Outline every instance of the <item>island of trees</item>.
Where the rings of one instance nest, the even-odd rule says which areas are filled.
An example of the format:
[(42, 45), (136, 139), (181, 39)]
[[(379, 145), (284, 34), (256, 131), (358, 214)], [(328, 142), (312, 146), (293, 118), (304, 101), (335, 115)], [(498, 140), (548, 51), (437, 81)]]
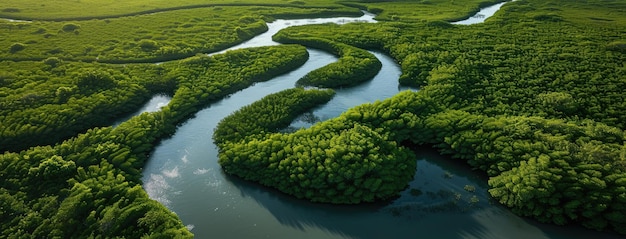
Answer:
[[(279, 131), (298, 115), (331, 99), (333, 90), (296, 88), (273, 94), (223, 119), (213, 137), (220, 149), (219, 161), (225, 172), (275, 188), (287, 194), (316, 202), (350, 204), (394, 198), (415, 175), (415, 158), (410, 149), (416, 145), (428, 145), (487, 174), (491, 196), (517, 214), (560, 225), (579, 224), (592, 229), (626, 233), (626, 85), (626, 2), (596, 0), (569, 2), (550, 0), (529, 0), (510, 2), (483, 24), (464, 26), (449, 23), (470, 15), (489, 2), (475, 0), (459, 2), (445, 0), (384, 2), (370, 1), (269, 1), (263, 5), (252, 1), (177, 1), (141, 0), (122, 6), (111, 0), (48, 5), (32, 0), (4, 0), (0, 7), (0, 19), (0, 151), (0, 230), (3, 236), (21, 238), (187, 238), (193, 236), (174, 213), (148, 197), (141, 185), (141, 169), (157, 143), (175, 132), (177, 126), (214, 101), (259, 82), (297, 68), (309, 58), (304, 46), (322, 49), (340, 57), (337, 62), (307, 74), (297, 85), (305, 87), (336, 88), (367, 80), (377, 73), (381, 63), (366, 50), (377, 50), (391, 55), (402, 68), (401, 84), (420, 87), (418, 92), (405, 91), (389, 99), (352, 108), (338, 117), (289, 133)], [(265, 23), (277, 18), (352, 15), (360, 15), (360, 9), (378, 13), (379, 23), (324, 24), (286, 28), (274, 37), (286, 45), (238, 50), (212, 56), (204, 54), (227, 48), (268, 30)], [(173, 96), (171, 102), (160, 111), (138, 115), (114, 128), (109, 125), (160, 92)]]

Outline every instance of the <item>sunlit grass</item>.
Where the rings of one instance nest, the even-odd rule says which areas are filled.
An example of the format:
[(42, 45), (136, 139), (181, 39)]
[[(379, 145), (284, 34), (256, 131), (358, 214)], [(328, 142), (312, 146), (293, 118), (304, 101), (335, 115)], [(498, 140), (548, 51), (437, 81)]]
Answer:
[(601, 3), (589, 2), (565, 2), (557, 4), (549, 1), (530, 4), (523, 1), (516, 1), (503, 6), (503, 10), (496, 13), (493, 18), (499, 18), (499, 15), (510, 15), (509, 19), (517, 19), (521, 21), (527, 19), (549, 21), (565, 21), (577, 24), (594, 25), (598, 27), (607, 28), (624, 29), (626, 26), (626, 1), (602, 1)]
[(355, 3), (354, 6), (360, 6), (368, 10), (379, 14), (377, 17), (378, 20), (411, 22), (422, 21), (432, 21), (437, 20), (452, 21), (465, 19), (479, 11), (481, 7), (491, 5), (498, 2), (502, 2), (504, 0), (466, 0), (462, 1), (454, 0), (421, 0), (419, 1), (380, 1), (369, 3)]
[(54, 56), (65, 59), (91, 61), (116, 61), (125, 60), (136, 61), (165, 60), (220, 50), (259, 34), (266, 29), (264, 20), (270, 20), (274, 14), (309, 15), (322, 14), (316, 9), (266, 7), (249, 7), (214, 7), (179, 10), (127, 17), (98, 20), (55, 22), (46, 21), (24, 22), (16, 22), (0, 21), (0, 28), (4, 36), (0, 38), (0, 59), (19, 60), (39, 60)]
[(0, 17), (8, 18), (31, 19), (62, 19), (91, 18), (95, 17), (100, 18), (114, 16), (118, 16), (131, 15), (142, 12), (154, 12), (171, 9), (190, 8), (217, 5), (276, 5), (302, 7), (342, 7), (331, 0), (316, 0), (312, 1), (284, 0), (267, 0), (262, 2), (255, 0), (230, 1), (228, 0), (178, 0), (174, 1), (166, 0), (135, 0), (131, 1), (107, 0), (51, 0), (47, 1), (31, 0), (3, 0), (0, 6)]

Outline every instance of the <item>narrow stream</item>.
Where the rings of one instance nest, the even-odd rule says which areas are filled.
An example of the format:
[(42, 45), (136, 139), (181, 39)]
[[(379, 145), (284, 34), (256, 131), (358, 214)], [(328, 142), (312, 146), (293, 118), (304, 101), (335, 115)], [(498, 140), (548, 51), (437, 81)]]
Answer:
[[(507, 0), (507, 2), (503, 2), (499, 3), (483, 8), (480, 9), (480, 11), (471, 17), (467, 19), (461, 21), (453, 22), (453, 24), (464, 25), (469, 25), (473, 24), (482, 23), (489, 17), (495, 14), (502, 6), (508, 2)], [(512, 0), (510, 1), (514, 1), (516, 0)]]
[[(224, 174), (217, 162), (217, 149), (212, 140), (213, 130), (219, 121), (236, 110), (269, 94), (294, 87), (296, 81), (307, 73), (337, 60), (335, 56), (321, 51), (309, 49), (310, 59), (302, 67), (266, 82), (258, 83), (211, 105), (179, 127), (174, 136), (161, 142), (156, 148), (144, 169), (144, 188), (152, 198), (164, 204), (179, 216), (197, 238), (482, 238), (564, 238), (610, 238), (606, 235), (579, 228), (549, 226), (521, 218), (501, 206), (492, 202), (488, 194), (486, 180), (468, 168), (440, 155), (430, 149), (417, 149), (418, 160), (415, 178), (399, 198), (388, 202), (351, 206), (316, 204), (296, 199), (269, 188), (264, 187)], [(354, 87), (339, 89), (333, 100), (303, 116), (292, 124), (293, 128), (308, 127), (314, 122), (335, 117), (347, 109), (360, 104), (388, 98), (403, 90), (398, 87), (399, 67), (391, 58), (381, 53), (373, 52), (383, 64), (383, 68), (373, 80)], [(271, 41), (271, 35), (286, 26), (320, 23), (319, 19), (301, 20), (279, 20), (270, 25), (270, 31), (233, 49), (255, 46), (276, 44)], [(361, 18), (351, 18), (348, 20), (373, 21), (373, 16), (367, 15)], [(343, 23), (347, 22), (346, 18), (332, 18), (324, 21)]]

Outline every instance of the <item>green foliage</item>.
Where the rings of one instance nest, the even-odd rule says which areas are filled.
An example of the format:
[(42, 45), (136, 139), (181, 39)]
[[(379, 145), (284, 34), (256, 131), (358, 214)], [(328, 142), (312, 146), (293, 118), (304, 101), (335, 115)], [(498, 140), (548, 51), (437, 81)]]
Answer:
[(541, 14), (533, 16), (533, 19), (539, 21), (547, 21), (556, 22), (563, 21), (563, 19), (561, 16), (554, 14)]
[(544, 107), (543, 110), (548, 112), (552, 115), (558, 115), (557, 111), (565, 115), (571, 115), (578, 111), (578, 105), (577, 103), (571, 94), (563, 92), (550, 92), (548, 93), (539, 94), (537, 97), (541, 105)]
[[(268, 30), (264, 20), (272, 19), (286, 15), (298, 17), (315, 16), (331, 16), (339, 14), (362, 14), (355, 9), (349, 10), (342, 6), (337, 6), (331, 9), (313, 7), (309, 8), (295, 8), (291, 5), (283, 7), (278, 6), (260, 7), (232, 4), (218, 8), (211, 4), (198, 4), (192, 7), (183, 7), (172, 9), (159, 9), (157, 14), (133, 14), (119, 18), (95, 19), (88, 16), (79, 23), (59, 21), (38, 21), (23, 23), (0, 22), (0, 29), (10, 32), (0, 39), (0, 48), (8, 49), (16, 42), (27, 44), (27, 48), (10, 51), (0, 51), (0, 60), (42, 60), (52, 56), (67, 60), (94, 61), (112, 63), (159, 62), (190, 57), (200, 53), (208, 53), (222, 50), (247, 40)], [(147, 5), (154, 6), (155, 3), (151, 2)], [(70, 13), (64, 10), (58, 13)], [(181, 1), (176, 4), (185, 5)]]
[[(53, 69), (41, 62), (39, 67), (26, 68), (50, 77), (50, 79), (29, 78), (31, 71), (24, 70), (16, 75), (5, 75), (7, 93), (14, 93), (4, 98), (5, 102), (21, 98), (19, 94), (35, 94), (24, 90), (24, 86), (45, 95), (27, 105), (5, 104), (16, 108), (2, 111), (3, 127), (2, 148), (23, 148), (51, 140), (58, 143), (54, 146), (38, 146), (16, 153), (0, 154), (0, 197), (3, 207), (11, 210), (2, 210), (2, 235), (9, 237), (29, 237), (86, 238), (97, 234), (103, 237), (118, 237), (191, 238), (191, 234), (174, 214), (162, 205), (150, 199), (140, 185), (141, 169), (157, 141), (174, 133), (177, 125), (211, 101), (248, 86), (256, 81), (265, 80), (303, 64), (308, 56), (305, 47), (291, 45), (235, 51), (215, 57), (199, 57), (183, 61), (146, 66), (142, 65), (84, 67), (82, 63), (65, 63)], [(133, 97), (144, 97), (148, 91), (140, 85), (169, 85), (173, 81), (176, 89), (168, 89), (175, 92), (172, 103), (158, 112), (140, 114), (114, 128), (92, 128), (94, 123), (80, 118), (99, 117), (98, 113), (109, 115), (113, 111), (133, 107), (116, 105), (118, 99), (132, 99), (127, 104), (137, 101)], [(69, 135), (72, 128), (83, 130), (90, 128), (83, 133), (62, 142), (57, 138)], [(29, 124), (20, 126), (27, 115), (27, 120), (41, 120), (37, 129)], [(157, 83), (137, 77), (140, 72), (142, 76), (163, 77)], [(27, 65), (24, 63), (13, 63), (2, 66), (8, 68)], [(328, 98), (331, 92), (319, 91)], [(9, 80), (18, 76), (22, 81)], [(58, 70), (65, 71), (58, 76)], [(215, 66), (207, 70), (207, 65)]]
[(75, 31), (79, 29), (80, 29), (80, 25), (73, 23), (67, 23), (63, 25), (61, 29), (66, 32), (70, 32)]
[(222, 144), (219, 162), (226, 172), (237, 175), (245, 179), (259, 182), (264, 185), (274, 187), (288, 194), (316, 202), (351, 204), (391, 198), (397, 195), (413, 177), (416, 160), (410, 151), (387, 139), (366, 126), (356, 124), (351, 126), (337, 120), (316, 125), (311, 128), (291, 134), (269, 134), (263, 139), (255, 139), (241, 143), (230, 142)]
[(271, 133), (286, 125), (300, 113), (315, 105), (329, 100), (332, 93), (328, 91), (308, 90), (297, 88), (270, 95), (255, 103), (243, 108), (220, 122), (213, 136), (220, 149), (219, 162), (226, 172), (273, 187), (299, 198), (306, 198), (314, 202), (349, 203), (371, 202), (396, 196), (413, 177), (416, 162), (411, 152), (366, 126), (357, 124), (345, 124), (342, 120), (330, 121), (291, 134)]
[(465, 190), (469, 192), (474, 192), (475, 190), (475, 186), (471, 185), (466, 185), (464, 186), (464, 190)]
[(116, 81), (111, 73), (107, 71), (102, 71), (95, 69), (85, 69), (84, 71), (79, 73), (76, 77), (78, 81), (77, 81), (76, 85), (80, 88), (99, 89), (104, 89), (113, 87), (116, 85)]
[(56, 67), (57, 66), (61, 63), (62, 63), (62, 60), (57, 57), (47, 57), (43, 62), (43, 63), (52, 67)]
[[(403, 92), (390, 99), (350, 109), (339, 117), (289, 134), (273, 133), (298, 113), (329, 98), (330, 91), (289, 90), (243, 109), (222, 123), (215, 136), (220, 148), (219, 162), (225, 171), (316, 202), (355, 203), (391, 198), (404, 188), (415, 172), (415, 158), (402, 144), (428, 144), (488, 174), (491, 196), (518, 214), (557, 224), (575, 223), (599, 230), (626, 232), (626, 150), (624, 130), (626, 126), (624, 34), (626, 5), (620, 1), (582, 1), (568, 2), (528, 0), (508, 3), (483, 25), (457, 26), (442, 22), (464, 18), (486, 3), (479, 1), (428, 1), (361, 1), (347, 4), (381, 13), (377, 19), (395, 21), (372, 24), (323, 25), (294, 27), (282, 31), (276, 38), (325, 50), (340, 56), (339, 62), (312, 73), (305, 84), (332, 86), (368, 79), (378, 64), (362, 48), (382, 50), (394, 57), (402, 67), (401, 84), (421, 86), (420, 92)], [(63, 21), (1, 22), (0, 55), (0, 149), (7, 152), (0, 156), (0, 228), (3, 236), (45, 238), (127, 237), (184, 238), (192, 237), (177, 217), (145, 194), (140, 185), (140, 170), (157, 141), (173, 133), (177, 125), (214, 100), (297, 67), (309, 57), (303, 46), (286, 46), (240, 50), (212, 57), (202, 56), (155, 65), (129, 64), (176, 59), (223, 49), (267, 30), (264, 20), (282, 17), (352, 14), (359, 12), (329, 0), (300, 2), (271, 1), (261, 6), (233, 5), (224, 0), (207, 4), (198, 0), (168, 1), (132, 1), (122, 6), (107, 0), (42, 5), (39, 1), (5, 0), (0, 16), (26, 19), (82, 19), (79, 24)], [(154, 93), (163, 91), (174, 95), (171, 103), (160, 111), (139, 115), (113, 129), (105, 126), (121, 114), (135, 110)], [(79, 62), (79, 60), (129, 63), (123, 66)]]
[(624, 53), (626, 53), (626, 41), (615, 41), (607, 44), (606, 49), (609, 50)]
[(0, 149), (14, 151), (27, 148), (30, 146), (54, 143), (90, 128), (96, 126), (109, 124), (115, 117), (134, 110), (150, 97), (149, 92), (138, 82), (131, 80), (138, 72), (132, 73), (136, 67), (94, 65), (88, 66), (84, 63), (65, 63), (52, 68), (48, 64), (40, 62), (36, 63), (4, 63), (2, 69), (8, 71), (12, 68), (22, 69), (10, 78), (16, 79), (2, 89), (4, 95), (0, 101), (0, 116), (3, 122), (3, 126), (0, 130), (1, 139), (0, 144)]
[(373, 78), (378, 72), (382, 66), (380, 62), (374, 55), (364, 50), (340, 43), (333, 42), (322, 38), (312, 38), (296, 37), (290, 36), (285, 33), (279, 33), (272, 38), (277, 41), (285, 43), (293, 43), (300, 44), (329, 51), (334, 54), (340, 57), (338, 61), (327, 65), (323, 67), (308, 73), (302, 78), (298, 80), (297, 85), (335, 88), (357, 84), (363, 81)]
[[(165, 230), (173, 230), (177, 236), (190, 238), (191, 235), (171, 212), (156, 202), (151, 200), (139, 184), (140, 171), (125, 171), (109, 163), (112, 156), (99, 153), (104, 143), (107, 151), (112, 152), (123, 148), (123, 146), (114, 147), (110, 139), (120, 136), (110, 130), (93, 130), (71, 141), (67, 141), (54, 147), (35, 147), (18, 154), (6, 153), (0, 156), (0, 164), (2, 168), (0, 194), (2, 198), (2, 235), (9, 237), (33, 237), (86, 238), (95, 233), (108, 237), (131, 237), (138, 238), (148, 234), (165, 235)], [(149, 212), (160, 215), (162, 228), (150, 228), (137, 224)], [(135, 141), (144, 139), (138, 137)]]
[[(13, 237), (28, 235), (36, 237), (85, 238), (95, 234), (105, 237), (146, 237), (188, 238), (192, 236), (175, 215), (162, 205), (150, 199), (140, 186), (141, 169), (151, 150), (158, 140), (173, 133), (177, 124), (189, 117), (212, 99), (222, 97), (229, 92), (248, 86), (257, 80), (263, 80), (302, 64), (307, 56), (305, 48), (296, 45), (235, 51), (215, 58), (210, 57), (193, 59), (182, 62), (163, 64), (166, 78), (175, 76), (179, 87), (172, 102), (192, 102), (192, 104), (172, 104), (161, 111), (137, 116), (115, 128), (95, 128), (54, 146), (34, 147), (19, 153), (7, 153), (0, 155), (0, 197), (10, 210), (2, 212), (2, 235)], [(126, 93), (133, 76), (122, 77), (121, 72), (110, 69), (84, 69), (81, 73), (67, 74), (77, 78), (76, 86), (62, 86), (56, 89), (56, 98), (69, 102), (59, 106), (68, 106), (77, 97), (82, 97), (76, 88), (101, 89), (105, 87), (126, 87)], [(197, 89), (212, 90), (210, 95), (198, 101), (195, 94), (185, 95), (190, 84), (195, 84)], [(224, 75), (241, 74), (230, 82), (223, 81)], [(15, 132), (21, 137), (32, 139), (28, 132), (23, 130)], [(12, 114), (3, 115), (4, 119), (17, 120), (17, 112), (14, 119)], [(319, 91), (320, 96), (330, 97), (331, 92)], [(41, 107), (29, 112), (47, 112)], [(56, 127), (69, 129), (66, 122)], [(76, 108), (72, 117), (80, 117)], [(2, 126), (14, 124), (5, 120)], [(182, 77), (196, 74), (193, 79)], [(82, 110), (89, 104), (80, 105)], [(184, 68), (189, 75), (181, 73)], [(42, 87), (51, 87), (42, 82)], [(132, 73), (134, 69), (128, 69), (127, 73)], [(45, 132), (34, 132), (45, 136)], [(43, 113), (37, 113), (38, 117), (42, 117)], [(112, 96), (103, 100), (110, 101)]]
[(177, 81), (178, 87), (168, 108), (176, 120), (186, 119), (201, 107), (213, 101), (247, 87), (256, 82), (268, 80), (275, 76), (285, 73), (303, 64), (308, 58), (308, 53), (303, 46), (289, 45), (291, 46), (281, 46), (247, 49), (232, 51), (212, 57), (196, 57), (187, 59), (178, 64), (164, 64), (164, 66), (173, 69), (164, 77)]
[(62, 4), (42, 4), (38, 1), (34, 0), (6, 0), (3, 6), (8, 6), (0, 11), (0, 17), (5, 18), (49, 20), (77, 20), (100, 19), (155, 13), (167, 12), (176, 10), (217, 7), (244, 6), (261, 6), (267, 8), (275, 8), (282, 12), (281, 8), (295, 8), (287, 12), (297, 12), (300, 10), (307, 12), (315, 12), (324, 11), (328, 14), (336, 13), (354, 13), (356, 10), (348, 8), (334, 0), (294, 1), (274, 0), (264, 1), (262, 4), (255, 0), (249, 0), (234, 2), (231, 0), (214, 0), (210, 2), (202, 0), (182, 0), (174, 2), (163, 0), (140, 0), (129, 2), (122, 4), (114, 0), (84, 1), (65, 2)]
[(9, 51), (11, 53), (15, 53), (22, 50), (26, 48), (26, 45), (22, 43), (15, 43), (10, 46)]
[(261, 100), (242, 108), (220, 121), (215, 130), (213, 138), (218, 146), (227, 142), (238, 142), (250, 137), (266, 133), (275, 132), (285, 127), (299, 115), (305, 112), (313, 107), (326, 102), (330, 100), (335, 93), (330, 90), (305, 90), (301, 88), (295, 88), (266, 96)]
[(158, 49), (158, 44), (156, 41), (147, 39), (143, 39), (139, 41), (139, 47), (143, 49), (142, 50), (146, 51), (150, 51)]
[[(320, 39), (360, 46), (381, 46), (370, 42), (384, 42), (380, 48), (386, 49), (402, 64), (403, 72), (402, 83), (424, 86), (419, 93), (403, 93), (385, 101), (352, 109), (332, 121), (339, 125), (364, 125), (395, 142), (411, 141), (418, 144), (429, 144), (490, 174), (491, 195), (518, 214), (557, 224), (579, 223), (593, 229), (622, 231), (625, 226), (623, 191), (622, 179), (626, 168), (624, 156), (624, 131), (626, 120), (620, 112), (626, 111), (624, 103), (624, 56), (620, 50), (622, 38), (615, 34), (626, 17), (610, 9), (621, 7), (590, 3), (561, 6), (557, 15), (550, 15), (546, 2), (532, 1), (507, 4), (501, 13), (486, 23), (477, 26), (459, 27), (430, 22), (409, 24), (401, 23), (359, 24), (294, 27), (279, 33), (294, 39)], [(256, 155), (240, 154), (226, 150), (234, 165), (270, 156), (267, 152)], [(584, 17), (610, 12), (615, 21)], [(310, 198), (298, 191), (283, 189), (292, 194)], [(312, 131), (302, 130), (293, 134), (315, 135)], [(241, 173), (261, 182), (253, 172)], [(272, 162), (261, 161), (263, 166), (272, 167)], [(326, 147), (322, 144), (307, 151)], [(233, 145), (232, 149), (246, 149)], [(255, 146), (259, 140), (250, 140)], [(232, 162), (222, 158), (226, 165)]]
[(461, 20), (473, 15), (480, 10), (480, 7), (491, 5), (503, 1), (497, 0), (473, 0), (458, 2), (460, 1), (436, 0), (406, 1), (372, 1), (365, 0), (361, 1), (352, 1), (348, 4), (354, 6), (379, 14), (376, 19), (384, 21), (393, 21), (414, 22), (440, 20), (449, 21)]

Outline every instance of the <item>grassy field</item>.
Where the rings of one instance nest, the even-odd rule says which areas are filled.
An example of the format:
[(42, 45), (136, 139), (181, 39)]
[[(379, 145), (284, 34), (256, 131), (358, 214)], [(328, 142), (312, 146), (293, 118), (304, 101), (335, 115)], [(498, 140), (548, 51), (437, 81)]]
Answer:
[(0, 21), (0, 29), (3, 29), (0, 40), (0, 59), (13, 60), (41, 60), (51, 56), (71, 60), (111, 62), (130, 61), (160, 61), (191, 56), (197, 53), (207, 53), (223, 49), (266, 31), (265, 20), (271, 20), (274, 14), (284, 15), (288, 13), (294, 16), (303, 15), (318, 15), (323, 13), (318, 9), (264, 7), (208, 7), (206, 8), (188, 9), (110, 19), (60, 22), (43, 21), (27, 22), (14, 22)]
[(150, 13), (189, 8), (197, 8), (228, 5), (259, 6), (301, 7), (308, 8), (342, 8), (343, 6), (332, 0), (300, 1), (296, 0), (272, 0), (260, 2), (255, 0), (234, 1), (224, 0), (181, 0), (177, 1), (161, 0), (140, 0), (130, 1), (108, 0), (55, 0), (43, 2), (35, 0), (28, 0), (24, 1), (16, 0), (7, 0), (0, 3), (0, 18), (51, 20), (60, 20), (100, 18), (105, 18), (121, 16), (135, 15), (139, 13)]
[[(275, 1), (276, 5), (267, 4), (263, 6), (238, 6), (234, 4), (210, 7), (206, 5), (198, 6), (188, 9), (181, 7), (170, 10), (165, 9), (168, 3), (163, 1), (133, 1), (131, 5), (123, 7), (131, 16), (86, 20), (15, 22), (0, 20), (0, 60), (11, 60), (15, 61), (32, 60), (37, 61), (52, 57), (68, 60), (92, 61), (121, 63), (140, 62), (155, 62), (188, 57), (196, 54), (217, 51), (250, 38), (266, 30), (265, 21), (271, 21), (276, 17), (305, 17), (362, 14), (355, 8), (350, 8), (325, 1), (303, 4), (317, 6), (309, 8), (294, 2), (282, 7), (285, 1)], [(479, 1), (470, 1), (463, 4), (410, 3), (406, 2), (357, 5), (382, 14), (380, 18), (384, 20), (395, 19), (414, 21), (418, 19), (433, 19), (440, 20), (461, 18), (474, 11), (483, 3)], [(104, 1), (78, 1), (65, 4), (61, 2), (54, 4), (47, 3), (32, 12), (39, 14), (69, 14), (58, 18), (90, 19), (94, 16), (104, 17), (108, 15), (91, 15), (96, 13), (104, 14), (108, 11), (116, 11), (106, 7), (116, 2)], [(29, 12), (12, 10), (7, 12), (15, 15), (5, 17), (47, 19), (46, 15), (27, 17)], [(137, 13), (145, 10), (136, 10), (135, 5), (160, 10), (153, 14)], [(36, 4), (27, 2), (21, 4), (29, 9)], [(67, 9), (55, 9), (54, 6), (65, 6)], [(176, 6), (186, 6), (184, 1)], [(8, 5), (15, 4), (10, 2), (3, 3)], [(93, 13), (84, 9), (94, 10)], [(225, 2), (211, 2), (216, 4)]]
[(503, 0), (478, 0), (460, 1), (438, 0), (422, 0), (420, 1), (362, 1), (365, 3), (346, 3), (349, 5), (356, 6), (374, 13), (379, 14), (376, 19), (387, 21), (396, 21), (411, 22), (439, 20), (448, 21), (453, 21), (465, 19), (479, 11), (481, 6), (487, 6), (499, 2), (503, 2)]

